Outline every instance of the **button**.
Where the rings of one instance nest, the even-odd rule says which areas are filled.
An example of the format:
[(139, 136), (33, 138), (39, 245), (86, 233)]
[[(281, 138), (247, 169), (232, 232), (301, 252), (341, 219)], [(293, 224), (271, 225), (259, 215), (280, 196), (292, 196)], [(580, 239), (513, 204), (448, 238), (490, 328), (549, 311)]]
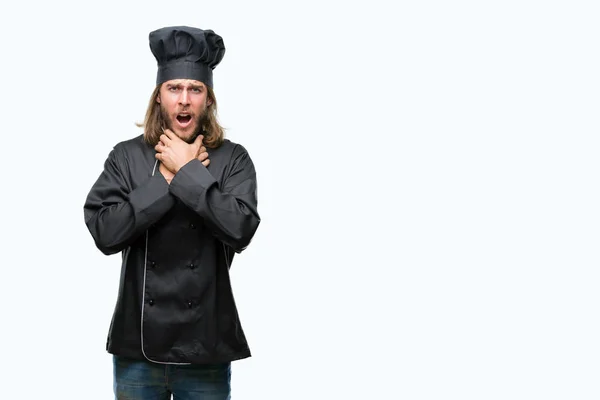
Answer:
[(196, 268), (196, 265), (192, 264), (191, 265), (190, 263), (189, 268), (193, 270), (194, 269)]
[(188, 301), (188, 303), (187, 303), (189, 308), (192, 308), (193, 304), (192, 301)]
[(152, 299), (149, 300), (149, 305), (152, 306), (154, 305), (154, 300)]
[(196, 229), (196, 225), (194, 223), (190, 223), (189, 227), (192, 229)]
[(156, 266), (156, 262), (155, 261), (151, 261), (150, 264), (152, 268), (155, 268)]

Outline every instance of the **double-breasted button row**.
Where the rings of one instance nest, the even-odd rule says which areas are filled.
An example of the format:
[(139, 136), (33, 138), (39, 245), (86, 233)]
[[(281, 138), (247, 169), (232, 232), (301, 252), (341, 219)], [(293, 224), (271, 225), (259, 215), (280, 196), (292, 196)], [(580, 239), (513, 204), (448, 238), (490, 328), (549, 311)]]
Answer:
[[(157, 263), (154, 261), (150, 261), (149, 263), (150, 267), (154, 269), (155, 268), (157, 267)], [(191, 263), (187, 265), (187, 267), (193, 270), (193, 269), (197, 268), (197, 265), (193, 263)]]
[[(188, 308), (192, 308), (194, 306), (194, 302), (190, 300), (187, 300), (186, 303), (188, 307)], [(152, 306), (156, 303), (155, 302), (153, 299), (149, 299), (148, 302), (149, 305)]]

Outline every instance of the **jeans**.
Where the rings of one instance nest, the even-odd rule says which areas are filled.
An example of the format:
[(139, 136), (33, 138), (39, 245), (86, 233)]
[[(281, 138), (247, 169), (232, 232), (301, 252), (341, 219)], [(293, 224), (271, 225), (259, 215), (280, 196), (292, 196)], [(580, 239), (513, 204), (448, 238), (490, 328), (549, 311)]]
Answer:
[(162, 364), (113, 356), (114, 390), (116, 400), (169, 400), (173, 394), (173, 400), (230, 400), (231, 363), (207, 365), (178, 365)]

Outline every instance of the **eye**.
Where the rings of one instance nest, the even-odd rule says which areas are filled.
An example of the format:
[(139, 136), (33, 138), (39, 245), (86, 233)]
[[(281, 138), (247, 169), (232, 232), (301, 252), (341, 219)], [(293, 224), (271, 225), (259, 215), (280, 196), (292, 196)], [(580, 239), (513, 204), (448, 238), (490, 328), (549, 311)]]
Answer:
[(196, 93), (200, 93), (202, 92), (202, 88), (192, 88), (192, 92)]

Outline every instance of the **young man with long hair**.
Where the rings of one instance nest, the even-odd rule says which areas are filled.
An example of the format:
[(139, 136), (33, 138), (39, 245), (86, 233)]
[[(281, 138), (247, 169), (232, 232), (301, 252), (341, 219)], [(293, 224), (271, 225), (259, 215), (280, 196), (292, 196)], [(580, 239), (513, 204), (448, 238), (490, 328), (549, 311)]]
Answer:
[(107, 351), (113, 355), (115, 399), (192, 399), (230, 399), (231, 362), (251, 355), (237, 311), (230, 283), (229, 270), (234, 256), (248, 246), (260, 223), (257, 207), (257, 188), (255, 167), (245, 147), (224, 138), (224, 132), (217, 120), (217, 104), (213, 86), (213, 70), (222, 60), (225, 50), (222, 38), (211, 30), (179, 26), (158, 29), (149, 34), (150, 46), (158, 65), (156, 88), (152, 94), (144, 121), (142, 135), (118, 143), (110, 152), (99, 177), (90, 190), (84, 205), (85, 222), (99, 250), (106, 254), (122, 253), (121, 275), (118, 296), (108, 335)]

